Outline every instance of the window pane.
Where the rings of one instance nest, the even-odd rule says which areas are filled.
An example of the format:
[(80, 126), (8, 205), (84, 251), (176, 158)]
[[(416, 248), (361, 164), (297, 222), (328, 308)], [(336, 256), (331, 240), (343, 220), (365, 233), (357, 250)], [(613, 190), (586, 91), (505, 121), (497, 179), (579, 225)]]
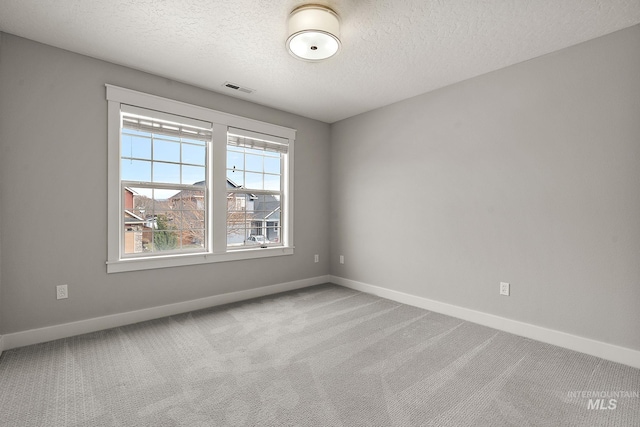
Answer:
[(180, 162), (180, 143), (166, 141), (155, 139), (153, 143), (153, 159), (178, 163)]
[(228, 193), (227, 204), (228, 208), (227, 215), (227, 245), (233, 247), (258, 247), (268, 245), (276, 245), (281, 243), (280, 232), (281, 234), (280, 211), (281, 205), (278, 195), (255, 195), (239, 193)]
[(151, 159), (151, 142), (150, 138), (147, 138), (124, 134), (122, 136), (122, 158), (130, 158)]
[(233, 170), (233, 169), (240, 170), (244, 170), (244, 155), (245, 154), (233, 151), (227, 151), (227, 168)]
[(121, 162), (121, 180), (128, 181), (134, 181), (147, 182), (151, 180), (151, 162), (146, 161), (123, 159)]
[(182, 184), (194, 184), (200, 182), (204, 183), (205, 179), (206, 179), (205, 174), (205, 168), (196, 166), (182, 166)]
[(264, 160), (264, 170), (266, 173), (279, 174), (281, 173), (280, 157), (275, 158), (271, 157), (265, 157)]
[(174, 210), (172, 213), (172, 219), (173, 219), (172, 223), (174, 227), (178, 230), (183, 230), (187, 227), (185, 223), (185, 219), (183, 217), (183, 212), (180, 210)]
[(270, 243), (280, 243), (281, 241), (280, 235), (281, 231), (281, 229), (282, 228), (278, 227), (271, 226), (266, 228), (266, 237)]
[(124, 244), (125, 254), (132, 254), (172, 250), (179, 249), (181, 245), (179, 232), (181, 221), (180, 211), (175, 212), (170, 200), (171, 196), (176, 194), (176, 190), (166, 189), (152, 189), (140, 187), (124, 188), (124, 221), (125, 231)]
[(124, 254), (132, 254), (145, 252), (143, 244), (143, 240), (144, 230), (140, 227), (129, 227), (125, 233), (124, 240)]
[(205, 198), (204, 190), (188, 189), (190, 190), (183, 190), (178, 192), (174, 192), (169, 199), (170, 205), (172, 209), (177, 210), (200, 209), (204, 209), (204, 196)]
[[(239, 149), (233, 146), (228, 146), (227, 157), (227, 177), (231, 182), (237, 186), (243, 186), (249, 189), (262, 189), (274, 191), (281, 191), (281, 154), (258, 149), (243, 148), (245, 153), (238, 152)], [(242, 174), (242, 166), (246, 172)]]
[(179, 233), (172, 223), (173, 218), (169, 218), (166, 214), (158, 214), (155, 219), (155, 224), (153, 228), (153, 233), (152, 252), (170, 251), (180, 249), (181, 243), (179, 237)]
[(125, 210), (129, 210), (138, 215), (144, 217), (145, 209), (148, 210), (152, 209), (153, 203), (151, 197), (153, 192), (149, 189), (144, 189), (133, 187), (126, 187), (124, 190), (124, 201), (123, 205)]
[(167, 189), (157, 188), (152, 190), (155, 205), (161, 204), (164, 209), (168, 207), (168, 201), (172, 196), (176, 194), (176, 189)]
[(189, 189), (180, 191), (172, 195), (168, 200), (170, 208), (173, 211), (168, 215), (174, 218), (174, 226), (177, 231), (182, 249), (205, 248), (205, 240), (204, 240), (206, 224), (205, 199), (205, 191)]
[(229, 193), (227, 196), (227, 244), (230, 246), (234, 246), (243, 245), (247, 234), (246, 229), (248, 222), (246, 213), (247, 201), (248, 197), (244, 194)]
[(205, 247), (205, 229), (195, 230), (196, 229), (188, 231), (185, 236), (183, 240), (183, 248), (186, 249), (201, 248)]
[(236, 211), (245, 211), (247, 208), (247, 197), (245, 194), (241, 194), (229, 193), (227, 197), (227, 208), (229, 212)]
[[(264, 212), (271, 215), (269, 220), (276, 220), (275, 215), (279, 218), (280, 202), (276, 196), (270, 195), (260, 195), (254, 200), (253, 211), (258, 212)], [(264, 217), (265, 221), (268, 218)]]
[(245, 158), (246, 160), (246, 170), (248, 171), (263, 172), (263, 156), (259, 156), (255, 155), (247, 154)]
[(280, 191), (281, 187), (280, 186), (280, 176), (278, 175), (271, 175), (265, 174), (264, 177), (264, 184), (265, 190), (267, 190)]
[(139, 193), (140, 189), (124, 188), (124, 209), (123, 216), (124, 234), (124, 254), (136, 254), (150, 251), (150, 244), (153, 230), (150, 226), (152, 222), (147, 219), (150, 214), (153, 218), (153, 200)]
[(163, 163), (157, 162), (153, 162), (153, 182), (158, 182), (171, 183), (180, 184), (180, 165), (176, 164)]
[(187, 163), (199, 165), (205, 165), (206, 155), (206, 150), (204, 146), (199, 146), (187, 144), (182, 144), (182, 162)]
[(228, 170), (227, 171), (227, 179), (231, 182), (232, 186), (234, 185), (238, 187), (244, 186), (244, 174), (242, 171)]
[(203, 228), (203, 224), (205, 220), (205, 210), (186, 210), (181, 212), (182, 222), (182, 229), (199, 229)]
[(264, 186), (263, 181), (263, 175), (258, 173), (252, 173), (248, 172), (246, 173), (245, 174), (245, 186), (246, 188), (255, 189), (263, 189)]
[(227, 245), (232, 247), (235, 246), (244, 246), (246, 240), (248, 236), (246, 229), (240, 228), (236, 228), (232, 229), (227, 229)]

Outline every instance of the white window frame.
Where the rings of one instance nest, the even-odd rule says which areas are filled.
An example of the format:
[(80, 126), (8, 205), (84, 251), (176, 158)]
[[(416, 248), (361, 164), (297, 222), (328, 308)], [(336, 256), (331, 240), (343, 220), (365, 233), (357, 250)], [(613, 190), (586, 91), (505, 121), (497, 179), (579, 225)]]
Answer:
[[(107, 137), (108, 147), (108, 165), (107, 272), (112, 273), (240, 260), (287, 255), (293, 255), (293, 173), (294, 145), (296, 130), (177, 101), (107, 84), (106, 89), (106, 96), (108, 103)], [(209, 244), (206, 252), (170, 254), (132, 258), (125, 257), (123, 253), (123, 230), (122, 200), (120, 180), (121, 134), (121, 104), (124, 104), (212, 123), (213, 136), (211, 145), (207, 151), (207, 203), (208, 219), (207, 236)], [(264, 248), (256, 247), (228, 250), (226, 232), (226, 211), (227, 207), (226, 166), (227, 135), (229, 128), (236, 128), (260, 134), (264, 137), (273, 137), (288, 140), (288, 150), (282, 176), (284, 199), (281, 209), (286, 213), (282, 224), (282, 245)]]

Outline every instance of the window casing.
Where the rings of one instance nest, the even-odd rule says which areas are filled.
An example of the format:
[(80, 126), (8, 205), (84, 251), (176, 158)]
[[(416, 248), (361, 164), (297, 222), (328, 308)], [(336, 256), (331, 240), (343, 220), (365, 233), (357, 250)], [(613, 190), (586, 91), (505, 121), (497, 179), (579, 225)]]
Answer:
[(293, 188), (292, 177), (295, 130), (113, 86), (107, 84), (108, 116), (108, 272), (118, 272), (293, 254)]

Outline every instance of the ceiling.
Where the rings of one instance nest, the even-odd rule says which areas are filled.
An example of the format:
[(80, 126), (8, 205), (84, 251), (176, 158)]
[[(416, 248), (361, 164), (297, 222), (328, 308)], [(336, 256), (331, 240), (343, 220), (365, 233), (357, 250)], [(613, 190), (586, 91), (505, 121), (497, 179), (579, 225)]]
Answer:
[[(313, 0), (309, 2), (290, 0), (0, 0), (0, 30), (26, 38), (254, 102), (330, 123), (548, 53), (640, 23), (640, 0)], [(342, 48), (338, 55), (322, 63), (301, 62), (289, 55), (285, 47), (287, 16), (297, 5), (315, 2), (330, 6), (340, 15)], [(223, 87), (227, 81), (256, 91), (248, 94)]]

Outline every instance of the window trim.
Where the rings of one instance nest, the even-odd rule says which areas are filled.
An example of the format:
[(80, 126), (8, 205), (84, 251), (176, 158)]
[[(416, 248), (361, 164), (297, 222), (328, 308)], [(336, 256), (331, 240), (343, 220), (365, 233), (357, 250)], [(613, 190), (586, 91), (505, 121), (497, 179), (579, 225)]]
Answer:
[[(261, 258), (293, 254), (293, 164), (296, 130), (289, 128), (210, 109), (112, 85), (106, 84), (106, 98), (108, 102), (107, 133), (108, 176), (107, 203), (107, 273), (111, 273), (152, 269)], [(210, 148), (207, 152), (208, 160), (207, 178), (210, 184), (207, 191), (208, 210), (209, 214), (208, 235), (209, 246), (207, 252), (171, 254), (133, 258), (128, 258), (121, 254), (122, 241), (121, 224), (122, 201), (120, 179), (120, 114), (121, 104), (128, 105), (204, 121), (212, 123), (213, 141)], [(283, 225), (283, 246), (257, 248), (227, 249), (226, 233), (213, 231), (226, 229), (226, 159), (227, 133), (232, 128), (238, 128), (248, 132), (267, 135), (288, 140), (289, 147), (284, 166), (283, 183), (285, 219)], [(215, 199), (220, 199), (225, 201), (216, 203)]]

